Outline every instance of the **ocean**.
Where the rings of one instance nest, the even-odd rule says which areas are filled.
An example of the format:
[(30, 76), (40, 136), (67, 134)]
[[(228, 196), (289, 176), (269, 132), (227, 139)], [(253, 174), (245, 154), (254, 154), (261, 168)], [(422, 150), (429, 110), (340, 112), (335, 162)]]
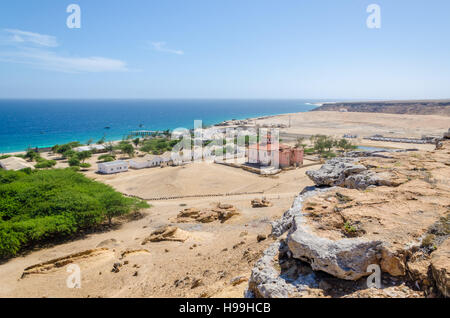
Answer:
[(104, 137), (108, 141), (121, 139), (134, 130), (160, 130), (173, 129), (181, 127), (192, 128), (195, 120), (202, 120), (205, 125), (212, 125), (226, 120), (241, 119), (287, 113), (302, 112), (309, 111), (317, 106), (310, 105), (318, 101), (306, 100), (0, 100), (0, 153), (22, 151), (31, 147), (48, 147), (73, 141), (84, 143), (91, 139), (95, 142)]

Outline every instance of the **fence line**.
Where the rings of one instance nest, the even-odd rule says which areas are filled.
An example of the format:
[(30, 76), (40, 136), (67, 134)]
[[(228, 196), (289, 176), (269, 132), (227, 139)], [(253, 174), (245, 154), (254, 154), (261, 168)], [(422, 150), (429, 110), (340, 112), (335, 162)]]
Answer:
[(264, 194), (264, 191), (259, 191), (255, 192), (246, 192), (226, 193), (210, 194), (196, 195), (174, 196), (163, 197), (149, 198), (144, 198), (134, 195), (125, 194), (126, 196), (131, 197), (137, 198), (142, 200), (149, 201), (171, 200), (177, 199), (190, 198), (196, 198), (213, 197), (234, 196), (242, 195), (259, 194)]

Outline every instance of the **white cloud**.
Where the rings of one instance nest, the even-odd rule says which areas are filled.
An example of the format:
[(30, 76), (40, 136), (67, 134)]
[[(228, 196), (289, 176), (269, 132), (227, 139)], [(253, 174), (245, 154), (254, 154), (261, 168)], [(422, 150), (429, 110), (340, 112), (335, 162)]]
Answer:
[(128, 71), (127, 67), (125, 62), (115, 59), (100, 57), (80, 57), (62, 56), (50, 51), (33, 49), (23, 49), (25, 50), (10, 52), (0, 52), (0, 61), (14, 63), (26, 64), (31, 65), (37, 68), (56, 71), (72, 73), (91, 72), (99, 72)]
[(38, 46), (51, 47), (57, 47), (58, 45), (56, 37), (47, 35), (14, 29), (3, 29), (9, 35), (9, 40), (12, 42), (22, 44), (33, 44)]
[(153, 49), (157, 51), (169, 53), (180, 55), (182, 55), (185, 53), (181, 50), (177, 50), (164, 47), (166, 46), (166, 43), (164, 42), (152, 42)]
[(5, 29), (4, 31), (12, 35), (5, 44), (11, 48), (5, 51), (3, 50), (0, 51), (0, 62), (25, 64), (30, 65), (36, 68), (54, 71), (73, 73), (98, 72), (121, 72), (128, 71), (126, 63), (120, 60), (103, 57), (98, 57), (94, 56), (88, 57), (83, 57), (63, 55), (53, 50), (58, 45), (55, 37), (19, 30)]

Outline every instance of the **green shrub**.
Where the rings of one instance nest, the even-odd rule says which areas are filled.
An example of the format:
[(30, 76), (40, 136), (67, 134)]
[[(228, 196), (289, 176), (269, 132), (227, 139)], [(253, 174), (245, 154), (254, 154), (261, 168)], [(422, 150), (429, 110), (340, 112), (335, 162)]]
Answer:
[(39, 153), (33, 150), (28, 150), (24, 156), (25, 159), (29, 159), (29, 160), (38, 162), (41, 158)]
[(115, 156), (109, 154), (106, 154), (99, 156), (98, 159), (103, 162), (110, 162), (115, 160)]
[(74, 157), (69, 158), (68, 163), (70, 167), (76, 166), (80, 166), (80, 164), (81, 164), (79, 159), (78, 158), (74, 156)]
[(29, 174), (19, 171), (0, 171), (0, 258), (13, 256), (23, 248), (49, 239), (62, 238), (75, 234), (81, 230), (97, 226), (106, 220), (110, 222), (113, 217), (121, 215), (147, 207), (147, 203), (138, 199), (125, 197), (109, 186), (89, 179), (69, 168), (67, 169), (37, 170)]
[(62, 145), (56, 145), (52, 147), (52, 152), (56, 153), (63, 154), (68, 151), (73, 149), (73, 148), (81, 146), (82, 145), (78, 142), (72, 142)]
[(35, 166), (35, 168), (40, 169), (47, 168), (51, 168), (53, 167), (58, 163), (54, 160), (44, 160), (46, 159), (39, 161)]
[(328, 152), (323, 152), (322, 155), (323, 158), (332, 158), (336, 157), (336, 154), (334, 152), (330, 151), (329, 152), (327, 151)]
[(167, 151), (172, 151), (172, 148), (180, 141), (176, 140), (170, 140), (166, 138), (159, 138), (155, 139), (152, 139), (141, 142), (141, 146), (142, 145), (140, 149), (141, 151), (155, 154), (161, 154)]

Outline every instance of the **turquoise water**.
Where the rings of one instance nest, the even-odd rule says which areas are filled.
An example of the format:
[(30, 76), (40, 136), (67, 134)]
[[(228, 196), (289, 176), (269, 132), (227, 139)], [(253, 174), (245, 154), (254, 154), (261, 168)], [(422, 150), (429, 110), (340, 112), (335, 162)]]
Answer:
[(108, 140), (117, 140), (127, 136), (130, 131), (143, 129), (150, 130), (160, 130), (173, 129), (181, 127), (192, 128), (195, 119), (201, 120), (208, 125), (231, 119), (241, 119), (286, 113), (301, 112), (308, 111), (316, 107), (310, 104), (318, 101), (306, 100), (0, 100), (0, 153), (19, 151), (32, 147), (47, 147), (72, 141), (77, 141), (84, 143), (90, 139), (96, 141), (104, 137)]

